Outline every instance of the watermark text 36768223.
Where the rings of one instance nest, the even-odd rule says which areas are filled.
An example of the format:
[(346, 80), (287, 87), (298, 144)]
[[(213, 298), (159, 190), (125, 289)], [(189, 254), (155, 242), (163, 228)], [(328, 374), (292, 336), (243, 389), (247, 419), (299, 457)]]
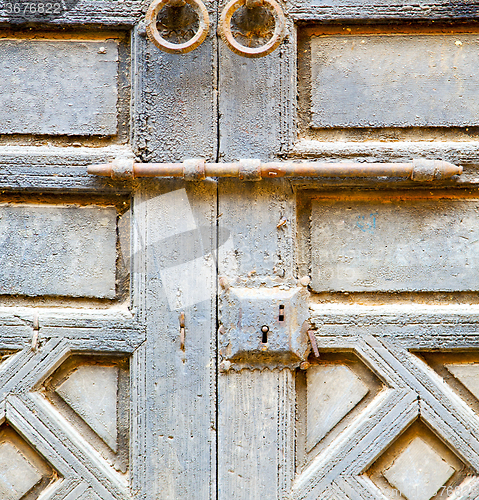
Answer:
[(0, 0), (0, 18), (3, 18), (13, 23), (36, 22), (44, 22), (63, 17), (69, 11), (78, 3), (78, 0)]

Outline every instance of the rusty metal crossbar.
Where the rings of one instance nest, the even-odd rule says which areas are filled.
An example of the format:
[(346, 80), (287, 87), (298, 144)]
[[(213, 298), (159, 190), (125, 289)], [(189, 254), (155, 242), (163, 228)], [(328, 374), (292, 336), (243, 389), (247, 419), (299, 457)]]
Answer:
[(182, 163), (137, 163), (130, 159), (120, 159), (108, 164), (88, 166), (88, 174), (111, 177), (113, 179), (130, 179), (142, 177), (178, 177), (192, 181), (202, 180), (208, 177), (236, 177), (242, 180), (257, 181), (267, 178), (278, 178), (282, 177), (295, 178), (360, 178), (383, 177), (406, 178), (418, 181), (431, 181), (449, 178), (462, 173), (462, 167), (445, 161), (437, 160), (415, 159), (408, 163), (370, 163), (338, 162), (334, 163), (322, 162), (268, 162), (264, 163), (257, 159), (246, 159), (231, 163), (207, 163), (202, 159), (192, 159), (186, 160)]

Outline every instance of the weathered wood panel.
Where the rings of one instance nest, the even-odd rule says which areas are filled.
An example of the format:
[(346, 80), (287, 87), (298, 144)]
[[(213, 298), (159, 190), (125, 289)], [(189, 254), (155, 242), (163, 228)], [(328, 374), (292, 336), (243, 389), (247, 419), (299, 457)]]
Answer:
[[(315, 140), (299, 140), (291, 151), (292, 156), (313, 158), (319, 157), (327, 161), (338, 161), (342, 160), (355, 161), (386, 162), (394, 161), (407, 162), (414, 158), (440, 159), (464, 166), (464, 170), (462, 175), (449, 181), (448, 185), (464, 185), (470, 182), (477, 182), (477, 169), (479, 165), (477, 158), (479, 151), (479, 141), (474, 140), (462, 141), (447, 140), (443, 141), (424, 141), (418, 136), (412, 141), (385, 141), (373, 140), (365, 142), (357, 141), (338, 141), (330, 142)], [(366, 180), (349, 179), (331, 180), (317, 180), (315, 184), (332, 183), (342, 185), (356, 183), (365, 183)], [(384, 180), (378, 179), (368, 180), (368, 184), (382, 185)], [(399, 180), (395, 180), (394, 184), (398, 185)]]
[[(289, 146), (290, 138), (287, 129), (292, 124), (282, 118), (294, 104), (292, 96), (288, 95), (291, 89), (288, 84), (294, 62), (290, 57), (293, 51), (289, 45), (261, 59), (247, 59), (231, 52), (221, 41), (221, 58), (219, 88), (221, 93), (219, 112), (220, 138), (220, 156), (225, 161), (232, 161), (244, 158), (259, 158), (263, 160), (274, 158)], [(283, 51), (286, 58), (281, 57)]]
[(0, 40), (0, 69), (2, 76), (0, 83), (0, 91), (2, 98), (0, 105), (0, 134), (97, 135), (114, 135), (117, 131), (117, 102), (118, 44), (114, 41), (81, 41), (9, 40)]
[(112, 207), (83, 207), (39, 206), (0, 206), (0, 293), (35, 296), (42, 295), (59, 295), (81, 297), (113, 298), (115, 294), (116, 262), (116, 209)]
[[(215, 357), (216, 337), (215, 333), (216, 275), (212, 250), (216, 244), (216, 186), (215, 182), (187, 183), (168, 181), (146, 181), (135, 199), (133, 211), (136, 219), (133, 259), (143, 266), (137, 268), (136, 286), (140, 317), (147, 317), (147, 339), (145, 347), (145, 364), (142, 369), (144, 380), (137, 380), (140, 389), (146, 383), (145, 417), (143, 421), (147, 456), (144, 462), (146, 469), (135, 470), (144, 477), (142, 494), (148, 499), (165, 498), (215, 498), (215, 437), (214, 432), (216, 411), (215, 396)], [(185, 312), (185, 343), (182, 349), (179, 315)], [(201, 227), (207, 228), (198, 239), (194, 233)]]
[(218, 464), (219, 472), (219, 498), (231, 496), (238, 500), (249, 500), (253, 498), (272, 500), (289, 497), (293, 474), (294, 446), (293, 436), (294, 408), (295, 399), (293, 391), (292, 374), (290, 370), (261, 370), (244, 370), (221, 375), (219, 381), (219, 447), (220, 455)]
[[(277, 350), (266, 360), (256, 354), (254, 343), (245, 342), (241, 361), (229, 371), (221, 372), (219, 377), (218, 476), (219, 498), (231, 496), (238, 500), (255, 498), (276, 499), (289, 498), (294, 472), (294, 416), (295, 400), (293, 371), (285, 367)], [(228, 291), (219, 303), (219, 317), (225, 329), (244, 321), (247, 314), (242, 306), (232, 298), (236, 292), (235, 286), (246, 287), (241, 289), (246, 296), (260, 299), (251, 309), (257, 316), (258, 333), (251, 329), (253, 341), (260, 338), (260, 324), (271, 324), (271, 331), (267, 339), (273, 349), (277, 333), (274, 326), (278, 320), (278, 303), (274, 301), (274, 296), (286, 296), (294, 285), (294, 264), (293, 235), (295, 231), (294, 198), (289, 183), (282, 180), (255, 182), (246, 182), (222, 179), (219, 188), (219, 235), (218, 270), (221, 285)], [(220, 359), (228, 367), (228, 356), (238, 344), (242, 333), (237, 331), (229, 343), (227, 333), (222, 332)], [(237, 313), (240, 319), (228, 323), (228, 314)], [(289, 306), (285, 300), (285, 312)]]
[(433, 126), (473, 126), (478, 124), (479, 108), (478, 92), (479, 86), (476, 80), (474, 68), (479, 65), (479, 56), (477, 52), (478, 34), (431, 35), (416, 35), (379, 35), (315, 37), (311, 40), (312, 102), (312, 127), (382, 127)]
[(294, 254), (292, 244), (292, 238), (295, 228), (294, 201), (289, 183), (284, 180), (253, 182), (245, 182), (226, 179), (220, 179), (220, 202), (219, 211), (221, 215), (220, 221), (219, 275), (228, 277), (231, 284), (245, 280), (249, 283), (261, 282), (269, 285), (291, 283), (294, 271)]
[(135, 75), (134, 97), (135, 123), (133, 137), (133, 147), (144, 161), (164, 161), (168, 162), (200, 157), (211, 160), (215, 159), (217, 154), (217, 94), (216, 69), (216, 44), (214, 14), (216, 7), (215, 1), (205, 2), (209, 11), (211, 24), (209, 36), (202, 45), (192, 52), (183, 55), (169, 54), (158, 49), (148, 39), (136, 34), (134, 40), (133, 71)]
[(131, 158), (133, 154), (130, 148), (118, 146), (96, 148), (78, 147), (6, 146), (0, 148), (0, 185), (3, 190), (10, 191), (80, 191), (120, 193), (130, 193), (132, 189), (132, 182), (113, 181), (111, 178), (94, 176), (87, 173), (87, 166), (92, 164), (107, 163), (116, 158)]
[(477, 3), (473, 1), (464, 1), (452, 4), (443, 0), (419, 4), (412, 1), (400, 0), (378, 0), (366, 3), (360, 0), (305, 0), (293, 4), (289, 12), (294, 19), (327, 21), (336, 20), (348, 21), (355, 20), (381, 19), (396, 20), (421, 20), (442, 19), (449, 20), (454, 18), (463, 19), (474, 19), (478, 14), (479, 9)]
[[(287, 20), (286, 38), (276, 50), (267, 56), (256, 58), (248, 58), (235, 54), (220, 40), (219, 45), (219, 113), (218, 117), (219, 135), (219, 155), (222, 161), (233, 161), (242, 158), (259, 158), (263, 160), (274, 158), (288, 150), (294, 139), (294, 115), (296, 107), (296, 87), (295, 83), (296, 57), (296, 40), (294, 24)], [(249, 38), (249, 43), (261, 45), (266, 41), (255, 39), (265, 28), (261, 21), (261, 15), (253, 14), (245, 15), (246, 23), (239, 26), (238, 32), (244, 35), (243, 41)], [(222, 8), (227, 2), (221, 2)]]
[[(378, 0), (366, 4), (360, 0), (307, 0), (290, 4), (288, 14), (294, 19), (328, 21), (336, 19), (345, 21), (363, 19), (386, 19), (395, 20), (399, 19), (418, 20), (443, 19), (448, 20), (456, 18), (461, 19), (473, 19), (477, 17), (479, 9), (475, 1), (466, 1), (453, 4), (445, 0), (435, 1), (420, 5), (411, 1), (393, 0)], [(54, 26), (73, 26), (81, 24), (91, 25), (100, 24), (109, 25), (134, 26), (143, 17), (142, 4), (137, 0), (81, 0), (59, 18), (48, 19), (47, 23)], [(3, 8), (0, 12), (0, 21), (7, 23), (12, 19)]]
[[(48, 24), (55, 27), (99, 24), (113, 26), (134, 26), (141, 18), (143, 14), (141, 4), (138, 0), (81, 0), (77, 2), (74, 1), (62, 4), (61, 15), (57, 16), (45, 16), (44, 24)], [(0, 8), (0, 21), (7, 24), (12, 22), (12, 16), (6, 6), (4, 1)], [(18, 21), (28, 22), (28, 16), (19, 19), (19, 16), (15, 16), (17, 22), (14, 24), (20, 24)], [(42, 20), (42, 16), (36, 14), (34, 18), (37, 22)]]
[(311, 228), (312, 268), (312, 288), (316, 291), (453, 291), (478, 290), (476, 246), (479, 235), (477, 220), (478, 200), (413, 200), (389, 199), (385, 199), (356, 200), (313, 202)]

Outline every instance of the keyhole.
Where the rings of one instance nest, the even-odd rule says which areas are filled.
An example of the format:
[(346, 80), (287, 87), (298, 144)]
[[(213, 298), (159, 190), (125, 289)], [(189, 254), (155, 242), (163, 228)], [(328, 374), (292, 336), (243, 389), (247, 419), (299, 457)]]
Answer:
[(262, 337), (262, 343), (264, 344), (268, 343), (268, 337), (269, 327), (265, 325), (261, 327)]
[(285, 312), (284, 314), (285, 306), (283, 305), (279, 305), (279, 320), (280, 322), (284, 321), (285, 317)]

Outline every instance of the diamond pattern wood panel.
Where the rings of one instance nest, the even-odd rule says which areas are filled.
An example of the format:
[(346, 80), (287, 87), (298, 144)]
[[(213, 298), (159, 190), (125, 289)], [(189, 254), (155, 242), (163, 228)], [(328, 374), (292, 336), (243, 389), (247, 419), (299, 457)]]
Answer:
[[(345, 306), (337, 305), (313, 306), (313, 319), (318, 329), (316, 337), (320, 352), (351, 350), (384, 382), (385, 387), (351, 424), (336, 435), (331, 446), (323, 449), (297, 473), (292, 483), (292, 499), (342, 498), (383, 499), (405, 498), (409, 500), (424, 500), (452, 498), (473, 499), (479, 495), (479, 442), (478, 438), (479, 420), (476, 411), (472, 411), (469, 399), (475, 399), (475, 360), (479, 352), (479, 308), (469, 306), (467, 312), (459, 307), (450, 307), (446, 314), (436, 315), (437, 308), (426, 306)], [(448, 379), (458, 382), (453, 386)]]
[(113, 451), (117, 451), (117, 430), (118, 368), (114, 366), (110, 367), (93, 365), (84, 365), (79, 367), (74, 371), (55, 390), (62, 398), (91, 428)]
[[(126, 500), (131, 499), (126, 471), (105, 454), (92, 446), (93, 442), (83, 428), (76, 425), (81, 415), (75, 421), (49, 400), (49, 387), (44, 385), (46, 380), (55, 380), (55, 374), (62, 374), (64, 385), (75, 372), (76, 390), (63, 386), (65, 395), (79, 397), (74, 409), (79, 413), (84, 412), (85, 421), (95, 417), (95, 425), (118, 411), (118, 384), (114, 384), (123, 368), (116, 360), (128, 359), (142, 340), (144, 334), (129, 314), (104, 311), (70, 311), (66, 313), (45, 310), (40, 313), (40, 341), (37, 349), (32, 349), (32, 312), (15, 310), (15, 316), (6, 308), (0, 311), (1, 350), (11, 355), (0, 365), (0, 423), (4, 423), (0, 430), (0, 497), (10, 500), (35, 500), (43, 490), (42, 498), (50, 500)], [(126, 414), (121, 414), (122, 419), (126, 418), (128, 427), (129, 407)], [(69, 367), (67, 376), (62, 366)], [(90, 415), (85, 414), (90, 404)], [(106, 395), (107, 390), (115, 392)]]

